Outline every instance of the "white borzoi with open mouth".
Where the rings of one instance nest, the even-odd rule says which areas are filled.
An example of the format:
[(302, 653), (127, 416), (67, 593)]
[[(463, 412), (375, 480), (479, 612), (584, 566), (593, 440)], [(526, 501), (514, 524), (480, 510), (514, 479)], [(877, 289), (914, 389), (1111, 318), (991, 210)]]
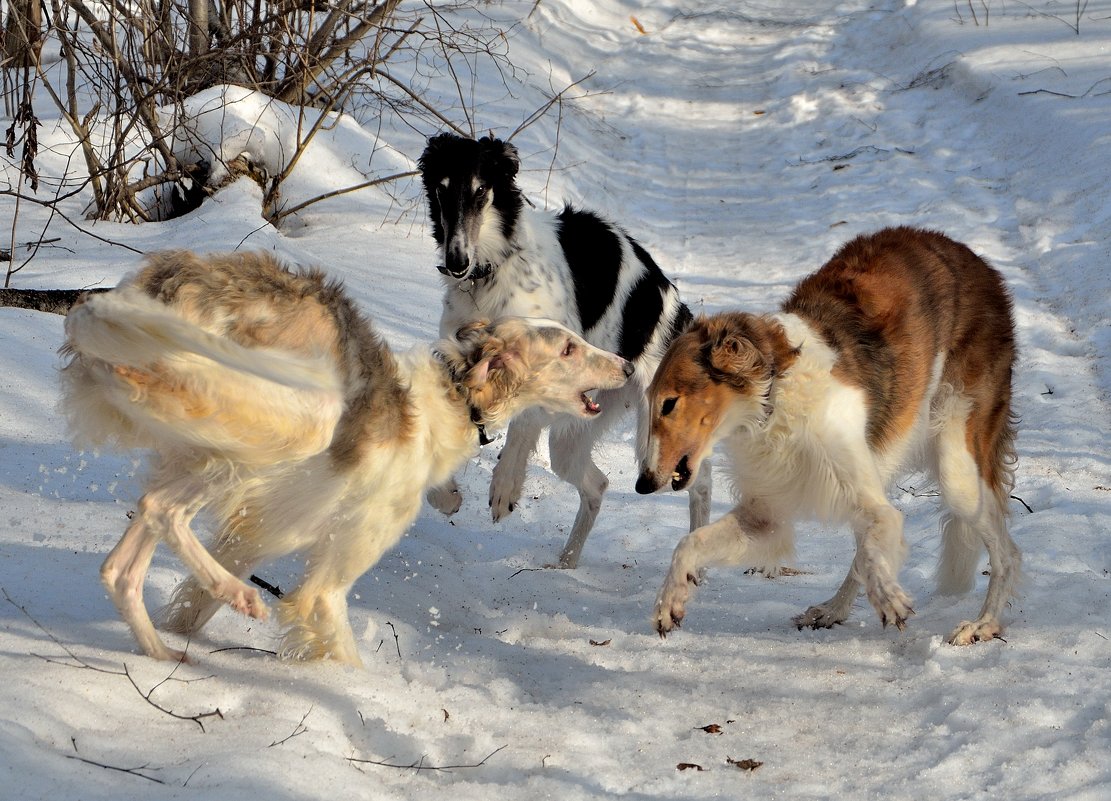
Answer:
[[(306, 555), (305, 577), (281, 602), (279, 616), (286, 629), (279, 653), (284, 657), (361, 663), (347, 617), (346, 597), (352, 584), (398, 541), (415, 517), (427, 487), (443, 482), (475, 453), (484, 427), (505, 425), (514, 413), (536, 404), (552, 412), (586, 417), (599, 411), (587, 392), (622, 387), (633, 370), (627, 361), (592, 346), (559, 323), (510, 318), (467, 326), (454, 337), (395, 358), (337, 283), (314, 271), (290, 271), (265, 254), (202, 256), (181, 252), (158, 255), (109, 293), (88, 297), (67, 316), (62, 404), (78, 442), (152, 450), (152, 467), (133, 521), (100, 570), (108, 592), (146, 655), (180, 661), (184, 653), (166, 646), (155, 631), (142, 599), (143, 581), (158, 541), (168, 543), (193, 574), (175, 592), (163, 615), (166, 629), (187, 635), (198, 631), (223, 603), (256, 619), (268, 616), (258, 591), (241, 580), (258, 565), (294, 551)], [(218, 528), (211, 554), (198, 540), (189, 523), (203, 507), (210, 508)]]
[[(552, 470), (579, 491), (580, 507), (559, 561), (559, 567), (574, 568), (598, 513), (608, 480), (592, 460), (592, 447), (611, 419), (630, 407), (637, 411), (637, 458), (642, 466), (646, 433), (645, 390), (669, 342), (689, 325), (692, 315), (649, 254), (620, 227), (592, 213), (567, 207), (558, 213), (530, 209), (514, 180), (520, 164), (515, 146), (488, 136), (476, 141), (445, 132), (430, 139), (420, 161), (434, 237), (442, 252), (441, 272), (447, 284), (440, 333), (451, 331), (476, 317), (537, 316), (558, 320), (598, 347), (620, 354), (636, 366), (627, 388), (602, 394), (603, 409), (595, 420), (538, 413), (521, 415), (509, 427), (505, 445), (493, 473), (489, 499), (495, 523), (512, 512), (521, 494), (528, 459), (544, 426), (550, 426), (549, 440)], [(711, 483), (708, 463), (690, 492), (691, 529), (708, 522)], [(458, 509), (461, 501), (455, 481), (428, 494), (430, 503), (449, 515)]]
[(833, 597), (794, 618), (797, 626), (830, 627), (845, 620), (862, 585), (882, 622), (902, 628), (913, 610), (896, 577), (906, 554), (902, 515), (886, 500), (886, 489), (902, 470), (922, 464), (937, 481), (944, 506), (939, 584), (945, 594), (971, 590), (980, 553), (986, 546), (991, 574), (979, 618), (959, 623), (948, 642), (963, 644), (1000, 637), (1002, 612), (1015, 590), (1021, 558), (1005, 522), (1015, 463), (1011, 378), (1016, 346), (1010, 299), (1000, 274), (964, 246), (934, 232), (897, 227), (850, 241), (821, 269), (801, 282), (776, 316), (731, 313), (700, 319), (671, 345), (649, 390), (652, 415), (647, 469), (638, 484), (640, 492), (686, 485), (716, 441), (726, 442), (740, 501), (725, 517), (684, 537), (676, 548), (655, 609), (654, 623), (662, 637), (683, 620), (689, 596), (704, 567), (712, 565), (777, 566), (794, 553), (793, 520), (801, 516), (851, 524), (857, 548), (847, 578)]

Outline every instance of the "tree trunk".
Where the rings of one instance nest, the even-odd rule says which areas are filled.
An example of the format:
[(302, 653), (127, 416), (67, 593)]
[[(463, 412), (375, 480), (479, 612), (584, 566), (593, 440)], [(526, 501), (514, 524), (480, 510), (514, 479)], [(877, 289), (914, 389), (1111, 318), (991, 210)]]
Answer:
[(191, 56), (196, 57), (205, 55), (209, 49), (209, 0), (189, 0), (189, 51)]
[(38, 62), (42, 44), (42, 21), (41, 0), (9, 0), (7, 18), (4, 25), (3, 48), (3, 60), (6, 67), (34, 67)]

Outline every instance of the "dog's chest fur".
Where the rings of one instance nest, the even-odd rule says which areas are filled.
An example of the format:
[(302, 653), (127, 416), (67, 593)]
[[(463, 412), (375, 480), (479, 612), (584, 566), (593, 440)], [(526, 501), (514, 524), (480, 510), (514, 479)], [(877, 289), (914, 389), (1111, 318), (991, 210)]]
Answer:
[[(505, 316), (552, 319), (576, 331), (582, 330), (574, 299), (569, 265), (563, 256), (552, 224), (528, 225), (521, 222), (514, 243), (508, 246), (509, 254), (487, 259), (495, 265), (488, 277), (476, 280), (448, 281), (440, 332), (442, 336), (448, 336), (467, 323), (479, 318), (496, 319)], [(486, 256), (480, 249), (480, 257)]]

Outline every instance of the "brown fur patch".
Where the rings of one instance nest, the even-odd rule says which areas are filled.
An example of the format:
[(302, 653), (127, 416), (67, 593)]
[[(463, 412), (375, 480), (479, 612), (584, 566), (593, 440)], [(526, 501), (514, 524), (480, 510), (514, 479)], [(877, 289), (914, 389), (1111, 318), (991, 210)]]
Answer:
[(361, 450), (409, 433), (408, 392), (400, 383), (394, 357), (335, 281), (328, 281), (319, 270), (291, 271), (267, 253), (248, 252), (199, 256), (187, 251), (164, 252), (149, 258), (136, 283), (153, 297), (173, 307), (191, 321), (216, 334), (227, 337), (244, 346), (275, 348), (306, 356), (327, 355), (337, 361), (345, 385), (346, 405), (331, 447), (332, 457), (342, 464), (357, 460)]
[(1010, 366), (1014, 358), (1013, 326), (1010, 320), (1010, 301), (999, 275), (966, 247), (936, 232), (900, 227), (856, 238), (845, 245), (821, 268), (801, 282), (782, 308), (807, 320), (838, 354), (836, 377), (864, 389), (869, 404), (868, 441), (872, 449), (881, 450), (886, 442), (910, 429), (929, 385), (930, 374), (936, 355), (946, 356), (944, 381), (977, 394), (977, 386), (995, 401), (1003, 397), (1009, 402)]

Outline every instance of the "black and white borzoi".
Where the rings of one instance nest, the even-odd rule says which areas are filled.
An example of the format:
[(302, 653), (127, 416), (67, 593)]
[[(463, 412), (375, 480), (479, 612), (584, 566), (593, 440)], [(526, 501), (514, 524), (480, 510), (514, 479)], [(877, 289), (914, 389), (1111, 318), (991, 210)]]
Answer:
[[(517, 411), (537, 403), (552, 412), (588, 416), (600, 413), (588, 391), (623, 386), (633, 367), (626, 361), (592, 346), (558, 323), (511, 319), (470, 325), (454, 337), (395, 358), (340, 287), (317, 271), (291, 272), (264, 253), (202, 257), (182, 252), (157, 255), (116, 289), (76, 305), (66, 319), (62, 403), (78, 442), (152, 450), (152, 468), (133, 521), (100, 570), (111, 598), (145, 653), (160, 659), (184, 659), (183, 652), (167, 647), (156, 633), (142, 599), (143, 582), (158, 541), (168, 543), (193, 574), (175, 592), (163, 616), (166, 629), (188, 635), (200, 629), (223, 603), (256, 619), (268, 616), (258, 591), (242, 581), (255, 566), (296, 550), (306, 556), (305, 579), (280, 602), (279, 617), (286, 628), (280, 652), (283, 657), (361, 662), (347, 617), (346, 595), (352, 584), (398, 541), (418, 513), (423, 492), (448, 478), (477, 450), (482, 426), (502, 426)], [(189, 524), (206, 505), (219, 525), (212, 553), (200, 543)]]
[[(604, 412), (592, 421), (535, 412), (519, 416), (509, 427), (505, 446), (493, 473), (489, 501), (495, 523), (512, 512), (520, 497), (528, 459), (544, 426), (550, 426), (549, 445), (553, 471), (579, 491), (580, 505), (572, 530), (558, 561), (561, 567), (574, 568), (596, 518), (608, 480), (591, 458), (592, 447), (609, 422), (629, 406), (637, 411), (637, 462), (643, 464), (647, 411), (645, 391), (668, 344), (691, 323), (692, 314), (679, 299), (678, 292), (642, 246), (617, 225), (589, 212), (566, 207), (558, 213), (530, 209), (515, 180), (520, 164), (515, 146), (488, 136), (475, 141), (446, 132), (431, 138), (419, 161), (435, 240), (442, 252), (441, 270), (446, 286), (440, 330), (443, 335), (476, 318), (510, 315), (556, 319), (596, 346), (617, 353), (636, 365), (627, 388), (603, 394)], [(710, 500), (710, 472), (708, 462), (690, 489), (690, 528), (707, 523)], [(454, 481), (429, 493), (429, 502), (449, 515), (458, 509), (461, 499)]]

